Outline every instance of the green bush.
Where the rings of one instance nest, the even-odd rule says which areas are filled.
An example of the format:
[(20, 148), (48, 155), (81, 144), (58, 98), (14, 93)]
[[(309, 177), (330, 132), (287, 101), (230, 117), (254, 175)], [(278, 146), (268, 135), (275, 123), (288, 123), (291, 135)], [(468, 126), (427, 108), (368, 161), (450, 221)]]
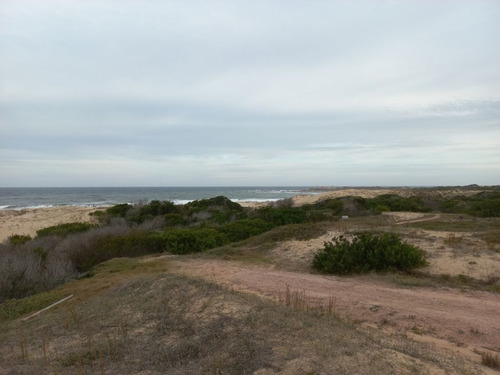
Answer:
[(177, 206), (173, 202), (169, 201), (164, 201), (154, 200), (147, 204), (143, 205), (135, 208), (127, 212), (126, 218), (129, 222), (139, 224), (152, 219), (159, 216), (163, 216), (169, 214), (176, 214), (178, 210)]
[(244, 219), (247, 217), (246, 213), (243, 207), (227, 198), (223, 196), (219, 196), (214, 198), (197, 200), (187, 203), (184, 207), (186, 221), (191, 224), (203, 222), (221, 225), (222, 224), (229, 223), (235, 220)]
[(410, 244), (401, 241), (401, 239), (396, 233), (386, 233), (377, 235), (369, 233), (361, 233), (354, 237), (352, 241), (349, 241), (343, 236), (333, 238), (332, 242), (326, 242), (323, 249), (316, 253), (313, 260), (313, 267), (321, 272), (342, 275), (365, 273), (373, 270), (377, 271), (396, 270), (406, 271), (426, 265), (425, 255), (424, 251)]
[(230, 242), (235, 242), (243, 240), (255, 235), (257, 235), (272, 229), (273, 225), (261, 219), (244, 219), (228, 224), (223, 225), (217, 228), (217, 231), (225, 235)]
[(32, 239), (31, 236), (27, 235), (19, 235), (15, 234), (8, 237), (8, 239), (11, 245), (15, 246), (19, 246), (24, 244)]
[(164, 248), (164, 240), (161, 234), (154, 231), (147, 232), (137, 231), (133, 231), (125, 235), (108, 235), (96, 238), (90, 246), (84, 247), (74, 251), (69, 256), (70, 260), (77, 271), (82, 272), (87, 271), (92, 267), (107, 260), (117, 257), (135, 257), (158, 252), (162, 252)]
[(184, 254), (204, 251), (213, 248), (229, 243), (228, 238), (223, 234), (212, 228), (187, 229), (183, 228), (184, 229), (176, 229), (168, 231), (163, 235), (164, 246), (164, 250), (173, 254)]
[(367, 208), (373, 210), (377, 212), (392, 211), (399, 211), (422, 212), (429, 212), (430, 208), (426, 206), (420, 197), (413, 196), (405, 198), (394, 194), (385, 194), (369, 199), (365, 199), (365, 203)]
[(41, 229), (37, 231), (37, 237), (44, 237), (52, 235), (64, 236), (63, 237), (73, 233), (85, 232), (95, 227), (95, 225), (88, 223), (76, 222), (70, 223), (62, 224)]
[(334, 214), (339, 215), (343, 212), (344, 204), (340, 198), (330, 198), (332, 199), (328, 199), (320, 201), (314, 204), (314, 208), (325, 210), (329, 210), (333, 212)]
[(454, 199), (443, 202), (442, 205), (446, 212), (463, 213), (479, 217), (500, 217), (500, 192), (484, 192), (468, 197), (461, 196)]
[(183, 216), (179, 214), (178, 214), (170, 213), (172, 214), (168, 214), (164, 215), (165, 224), (167, 227), (171, 227), (182, 226), (186, 224), (186, 222)]
[(127, 213), (132, 207), (132, 205), (128, 204), (119, 204), (114, 206), (107, 209), (106, 208), (106, 213), (110, 215), (110, 216), (125, 217)]
[(305, 210), (299, 207), (286, 207), (278, 208), (268, 207), (264, 207), (257, 210), (257, 217), (270, 223), (275, 226), (285, 225), (292, 224), (298, 224), (303, 223), (307, 221), (307, 215)]
[(196, 212), (205, 211), (212, 208), (217, 208), (220, 210), (225, 212), (230, 211), (243, 211), (243, 207), (240, 205), (223, 196), (217, 196), (217, 197), (206, 199), (196, 200), (185, 204), (185, 207), (192, 212)]

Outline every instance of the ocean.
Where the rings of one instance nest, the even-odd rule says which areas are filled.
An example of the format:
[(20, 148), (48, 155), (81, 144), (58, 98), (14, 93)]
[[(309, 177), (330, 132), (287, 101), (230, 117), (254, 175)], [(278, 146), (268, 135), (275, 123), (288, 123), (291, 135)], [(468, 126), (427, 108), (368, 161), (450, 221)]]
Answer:
[(47, 188), (0, 188), (0, 209), (15, 209), (63, 206), (83, 206), (92, 207), (109, 206), (122, 203), (131, 203), (148, 202), (154, 200), (167, 200), (177, 204), (184, 204), (191, 201), (206, 198), (210, 198), (222, 195), (236, 202), (243, 201), (256, 201), (261, 202), (278, 200), (302, 194), (315, 194), (307, 190), (312, 187), (303, 186), (299, 187), (281, 186), (273, 187), (90, 187), (80, 188), (76, 187), (66, 188), (61, 187)]

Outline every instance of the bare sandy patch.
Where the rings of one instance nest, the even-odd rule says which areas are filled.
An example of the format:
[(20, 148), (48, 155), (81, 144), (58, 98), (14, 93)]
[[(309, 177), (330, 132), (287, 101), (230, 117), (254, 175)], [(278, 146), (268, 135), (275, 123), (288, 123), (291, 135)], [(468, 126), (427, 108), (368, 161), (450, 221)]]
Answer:
[(457, 276), (462, 275), (480, 280), (489, 280), (496, 279), (500, 280), (500, 253), (489, 250), (488, 245), (482, 240), (476, 237), (473, 233), (463, 232), (448, 232), (425, 230), (417, 230), (406, 240), (411, 243), (425, 250), (428, 256), (429, 265), (424, 271), (430, 275), (444, 275)]
[(4, 241), (10, 236), (16, 234), (34, 236), (38, 230), (51, 226), (73, 222), (91, 222), (95, 219), (89, 214), (98, 210), (96, 207), (91, 207), (59, 206), (61, 207), (53, 207), (32, 209), (14, 210), (0, 210), (0, 242)]
[(293, 197), (293, 201), (296, 206), (307, 204), (313, 204), (319, 201), (330, 199), (340, 198), (350, 196), (356, 196), (364, 198), (374, 198), (381, 195), (388, 194), (395, 194), (405, 198), (421, 194), (443, 198), (450, 198), (456, 196), (470, 196), (481, 192), (485, 190), (473, 190), (457, 188), (434, 190), (429, 190), (405, 188), (372, 188), (368, 189), (358, 188), (346, 189), (337, 189), (330, 191), (322, 192), (312, 195), (300, 195)]
[(169, 268), (172, 272), (200, 277), (239, 290), (254, 293), (267, 298), (277, 299), (286, 288), (303, 291), (311, 304), (326, 304), (334, 297), (336, 313), (354, 320), (371, 323), (379, 327), (386, 327), (398, 333), (433, 337), (447, 342), (447, 346), (464, 348), (472, 356), (485, 349), (500, 352), (500, 321), (497, 316), (500, 309), (500, 295), (483, 292), (463, 292), (458, 290), (442, 289), (403, 288), (378, 281), (368, 282), (362, 278), (344, 278), (278, 270), (267, 267), (245, 264), (229, 261), (198, 259), (169, 260)]

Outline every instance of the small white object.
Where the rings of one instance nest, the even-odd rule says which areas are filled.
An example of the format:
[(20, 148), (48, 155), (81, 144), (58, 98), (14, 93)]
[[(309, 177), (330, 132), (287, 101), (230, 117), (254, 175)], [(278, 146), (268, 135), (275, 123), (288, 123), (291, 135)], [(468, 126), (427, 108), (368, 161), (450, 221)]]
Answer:
[(31, 315), (20, 320), (24, 321), (23, 322), (28, 320), (53, 307), (73, 297), (73, 294), (70, 295), (48, 306), (43, 309), (38, 311)]

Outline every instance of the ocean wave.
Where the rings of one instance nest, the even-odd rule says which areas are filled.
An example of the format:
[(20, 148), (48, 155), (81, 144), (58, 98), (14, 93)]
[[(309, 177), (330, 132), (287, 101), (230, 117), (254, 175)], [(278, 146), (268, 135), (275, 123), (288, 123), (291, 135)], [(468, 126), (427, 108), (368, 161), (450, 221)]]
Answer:
[(15, 210), (32, 209), (51, 208), (57, 206), (46, 204), (43, 204), (39, 205), (4, 205), (0, 206), (0, 209), (3, 210)]
[(265, 198), (267, 199), (259, 198), (243, 198), (239, 199), (229, 199), (232, 201), (236, 203), (241, 202), (257, 202), (261, 203), (268, 202), (274, 202), (280, 200), (279, 198)]
[(182, 205), (195, 201), (193, 200), (184, 200), (176, 199), (172, 201), (175, 205)]
[(92, 203), (86, 204), (64, 204), (56, 205), (50, 204), (28, 205), (0, 205), (0, 210), (14, 210), (37, 209), (54, 208), (59, 207), (73, 207), (96, 208), (100, 208), (111, 207), (115, 204), (104, 204), (100, 203), (96, 204)]
[[(234, 198), (230, 198), (230, 200), (236, 203), (243, 202), (259, 202), (257, 203), (274, 202), (279, 200), (283, 198)], [(177, 199), (172, 201), (175, 205), (183, 205), (195, 201), (194, 199), (192, 200), (185, 200)]]

